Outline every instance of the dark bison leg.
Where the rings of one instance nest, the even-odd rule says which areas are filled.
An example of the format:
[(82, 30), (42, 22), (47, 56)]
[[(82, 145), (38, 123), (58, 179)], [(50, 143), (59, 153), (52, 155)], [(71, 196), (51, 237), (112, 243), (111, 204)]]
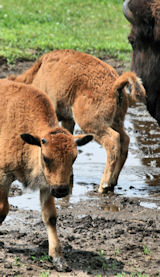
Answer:
[(4, 188), (0, 186), (0, 225), (1, 225), (7, 215), (9, 211), (8, 196), (6, 192), (5, 193)]
[(119, 128), (116, 129), (116, 130), (120, 135), (120, 151), (119, 160), (117, 161), (115, 169), (113, 174), (112, 183), (113, 181), (112, 186), (115, 186), (117, 183), (119, 175), (127, 158), (128, 154), (129, 141), (130, 141), (129, 137), (126, 133), (122, 127)]
[(160, 94), (156, 104), (156, 118), (159, 125), (160, 127)]

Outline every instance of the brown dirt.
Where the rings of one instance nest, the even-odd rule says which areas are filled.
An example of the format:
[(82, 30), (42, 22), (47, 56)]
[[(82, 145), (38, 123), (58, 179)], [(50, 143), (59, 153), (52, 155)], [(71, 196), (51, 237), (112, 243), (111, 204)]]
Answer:
[[(92, 196), (88, 201), (83, 200), (69, 206), (66, 200), (60, 208), (58, 205), (58, 218), (57, 227), (58, 233), (63, 249), (64, 255), (72, 271), (65, 273), (57, 273), (54, 269), (51, 262), (47, 256), (47, 250), (48, 246), (46, 230), (42, 222), (40, 212), (34, 211), (18, 210), (16, 206), (12, 206), (8, 218), (0, 228), (0, 277), (5, 276), (21, 276), (25, 277), (32, 276), (49, 276), (60, 277), (75, 276), (79, 277), (92, 276), (111, 276), (109, 277), (118, 276), (123, 272), (125, 276), (131, 276), (136, 273), (134, 276), (160, 276), (160, 210), (156, 209), (148, 209), (140, 205), (141, 199), (137, 198), (128, 198), (121, 195), (110, 194), (98, 198), (97, 193), (98, 187), (93, 184)], [(1, 62), (0, 75), (1, 78), (13, 73), (18, 73), (29, 67), (34, 62), (18, 62), (14, 68), (9, 69), (5, 62)], [(104, 59), (116, 68), (120, 72), (126, 69), (124, 65), (112, 59)], [(22, 194), (14, 185), (11, 195)], [(160, 194), (156, 203), (160, 204)]]

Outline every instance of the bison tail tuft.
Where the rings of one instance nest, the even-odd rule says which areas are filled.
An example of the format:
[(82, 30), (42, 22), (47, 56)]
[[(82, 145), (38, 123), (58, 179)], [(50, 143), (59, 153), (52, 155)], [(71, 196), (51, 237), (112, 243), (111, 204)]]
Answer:
[(125, 89), (125, 92), (130, 94), (133, 101), (136, 102), (141, 102), (145, 103), (146, 101), (146, 92), (143, 86), (141, 79), (137, 77), (137, 75), (133, 72), (125, 72), (115, 81), (114, 86), (115, 91), (119, 92), (118, 93), (118, 97), (121, 97), (122, 95), (122, 90)]

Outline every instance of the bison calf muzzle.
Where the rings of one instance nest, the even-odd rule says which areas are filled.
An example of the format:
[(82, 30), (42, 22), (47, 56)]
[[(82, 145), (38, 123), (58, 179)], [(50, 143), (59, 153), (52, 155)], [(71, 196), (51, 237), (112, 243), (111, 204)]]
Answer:
[(69, 193), (69, 185), (63, 185), (59, 186), (52, 186), (51, 192), (51, 196), (52, 195), (57, 198), (61, 198), (67, 196)]

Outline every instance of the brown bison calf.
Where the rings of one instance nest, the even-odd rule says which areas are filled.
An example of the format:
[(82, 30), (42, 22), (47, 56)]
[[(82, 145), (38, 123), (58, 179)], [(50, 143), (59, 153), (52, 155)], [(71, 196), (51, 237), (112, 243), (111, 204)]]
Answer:
[(94, 57), (88, 54), (78, 52), (71, 50), (60, 50), (46, 54), (39, 59), (31, 68), (21, 75), (17, 76), (10, 76), (9, 78), (19, 82), (25, 82), (41, 89), (47, 93), (53, 102), (55, 110), (60, 121), (62, 121), (62, 125), (72, 132), (74, 128), (74, 121), (78, 124), (85, 133), (92, 133), (97, 142), (104, 146), (107, 152), (107, 161), (103, 176), (99, 188), (99, 192), (102, 193), (114, 188), (117, 183), (119, 174), (125, 162), (128, 152), (129, 137), (124, 130), (124, 120), (128, 105), (128, 98), (126, 92), (126, 86), (131, 85), (131, 96), (136, 100), (145, 100), (145, 91), (140, 81), (133, 72), (125, 73), (121, 76), (109, 65)]
[(0, 205), (0, 224), (2, 223), (9, 211), (8, 196), (8, 192), (11, 184), (14, 180), (18, 180), (23, 183), (25, 187), (28, 187), (34, 190), (39, 188), (42, 211), (42, 218), (48, 230), (49, 250), (49, 255), (53, 257), (53, 262), (57, 270), (61, 271), (66, 269), (67, 267), (62, 257), (61, 248), (57, 235), (56, 228), (56, 210), (53, 196), (58, 197), (65, 197), (69, 192), (69, 186), (70, 176), (72, 172), (72, 165), (77, 155), (77, 145), (83, 145), (92, 139), (92, 136), (82, 136), (78, 138), (74, 136), (66, 130), (58, 125), (58, 121), (51, 102), (46, 94), (31, 86), (6, 80), (0, 80), (0, 110), (1, 114), (0, 119)]

